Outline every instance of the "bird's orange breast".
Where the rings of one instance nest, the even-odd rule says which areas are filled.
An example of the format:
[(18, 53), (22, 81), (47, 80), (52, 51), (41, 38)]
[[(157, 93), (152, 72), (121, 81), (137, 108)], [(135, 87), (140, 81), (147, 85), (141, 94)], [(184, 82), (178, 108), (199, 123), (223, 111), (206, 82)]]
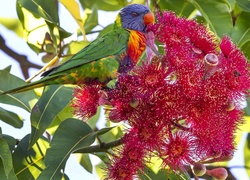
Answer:
[(146, 48), (146, 38), (144, 34), (144, 33), (134, 30), (128, 30), (130, 31), (130, 35), (128, 44), (127, 55), (132, 62), (134, 66), (137, 62), (140, 57), (145, 50)]

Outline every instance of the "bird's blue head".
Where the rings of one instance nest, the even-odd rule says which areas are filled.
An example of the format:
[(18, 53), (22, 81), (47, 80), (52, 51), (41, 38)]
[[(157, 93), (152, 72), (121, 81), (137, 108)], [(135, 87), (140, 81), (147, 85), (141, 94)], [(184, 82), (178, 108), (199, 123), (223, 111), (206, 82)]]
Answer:
[(125, 7), (121, 10), (117, 18), (115, 23), (117, 28), (124, 28), (133, 30), (137, 30), (143, 32), (145, 32), (147, 25), (155, 23), (154, 22), (154, 17), (152, 13), (149, 9), (149, 8), (143, 5), (137, 4), (133, 4)]

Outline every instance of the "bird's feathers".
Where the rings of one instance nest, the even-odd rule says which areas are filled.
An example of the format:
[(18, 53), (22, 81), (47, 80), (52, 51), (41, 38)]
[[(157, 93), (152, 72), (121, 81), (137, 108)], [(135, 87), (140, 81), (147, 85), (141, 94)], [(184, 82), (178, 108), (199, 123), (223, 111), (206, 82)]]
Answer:
[(54, 69), (49, 73), (46, 75), (55, 75), (70, 69), (75, 68), (96, 60), (113, 55), (119, 55), (126, 51), (128, 44), (130, 32), (128, 30), (124, 29), (117, 29), (107, 34), (102, 37), (98, 38), (92, 42), (87, 46), (81, 50), (76, 54), (69, 60), (63, 64), (59, 66)]
[(96, 79), (100, 82), (106, 83), (107, 81), (116, 77), (118, 72), (126, 73), (135, 66), (139, 58), (146, 47), (145, 29), (150, 22), (153, 22), (153, 16), (149, 9), (145, 6), (137, 4), (134, 4), (127, 6), (121, 10), (115, 22), (114, 29), (110, 32), (102, 37), (100, 37), (95, 40), (76, 54), (69, 60), (61, 65), (43, 73), (44, 78), (38, 81), (34, 82), (22, 87), (7, 91), (1, 94), (20, 92), (39, 87), (52, 84), (74, 84), (85, 83), (86, 81)]

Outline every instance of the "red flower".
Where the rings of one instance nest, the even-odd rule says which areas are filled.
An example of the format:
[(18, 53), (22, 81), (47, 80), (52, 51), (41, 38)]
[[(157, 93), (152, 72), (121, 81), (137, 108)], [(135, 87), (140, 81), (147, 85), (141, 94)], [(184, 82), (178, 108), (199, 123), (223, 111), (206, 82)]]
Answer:
[[(166, 165), (171, 167), (175, 170), (179, 169), (183, 170), (184, 166), (187, 165), (194, 163), (197, 145), (196, 142), (196, 138), (192, 136), (192, 134), (186, 132), (180, 131), (179, 131), (169, 137), (164, 144), (160, 148), (160, 157), (163, 158), (163, 165), (166, 166)], [(198, 159), (198, 157), (195, 158)]]
[(100, 87), (98, 84), (94, 83), (94, 84), (83, 85), (75, 89), (74, 96), (75, 98), (73, 102), (72, 103), (72, 107), (75, 107), (74, 114), (78, 116), (84, 120), (86, 120), (92, 116), (96, 114), (98, 106), (99, 106), (99, 100), (100, 96), (99, 95)]
[(139, 142), (141, 141), (136, 130), (132, 130), (128, 135), (127, 133), (123, 139), (124, 145), (122, 149), (118, 149), (117, 151), (117, 155), (116, 155), (111, 159), (111, 163), (108, 168), (107, 175), (107, 180), (130, 180), (134, 178), (137, 173), (138, 170), (143, 168), (144, 166), (144, 161), (143, 159), (145, 156), (146, 149)]
[[(150, 160), (150, 157), (157, 155), (163, 159), (163, 167), (168, 166), (175, 170), (182, 170), (187, 165), (210, 160), (219, 161), (232, 156), (234, 149), (234, 133), (237, 128), (238, 124), (242, 123), (242, 109), (239, 105), (244, 98), (250, 86), (249, 65), (247, 60), (238, 48), (232, 43), (228, 37), (223, 37), (221, 43), (216, 42), (216, 37), (204, 26), (192, 21), (176, 17), (172, 12), (163, 12), (162, 15), (158, 14), (158, 22), (149, 29), (153, 32), (157, 40), (161, 42), (164, 46), (165, 55), (154, 57), (150, 64), (151, 56), (147, 63), (136, 67), (126, 74), (119, 74), (116, 88), (101, 90), (106, 97), (101, 99), (102, 105), (107, 106), (108, 117), (111, 121), (118, 122), (123, 121), (131, 127), (123, 138), (123, 145), (111, 160), (108, 169), (107, 179), (134, 179), (139, 169), (144, 168), (145, 159)], [(100, 87), (95, 84), (85, 86), (80, 90), (75, 91), (76, 100), (73, 106), (76, 107), (76, 114), (87, 119), (95, 113), (100, 101)]]
[(225, 79), (230, 90), (230, 95), (232, 99), (236, 99), (242, 96), (242, 93), (246, 93), (250, 85), (249, 76), (249, 65), (247, 60), (244, 56), (242, 52), (233, 44), (229, 38), (229, 37), (224, 36), (222, 39), (220, 46), (221, 50), (222, 51), (220, 56), (221, 58), (221, 63), (223, 67)]

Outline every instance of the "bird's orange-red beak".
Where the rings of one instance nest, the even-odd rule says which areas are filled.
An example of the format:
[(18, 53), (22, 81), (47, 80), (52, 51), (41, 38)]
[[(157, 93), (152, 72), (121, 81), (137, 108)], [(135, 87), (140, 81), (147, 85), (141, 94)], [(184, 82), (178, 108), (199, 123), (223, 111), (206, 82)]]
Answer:
[(150, 12), (144, 15), (144, 23), (146, 26), (150, 24), (154, 24), (154, 16), (152, 12)]

